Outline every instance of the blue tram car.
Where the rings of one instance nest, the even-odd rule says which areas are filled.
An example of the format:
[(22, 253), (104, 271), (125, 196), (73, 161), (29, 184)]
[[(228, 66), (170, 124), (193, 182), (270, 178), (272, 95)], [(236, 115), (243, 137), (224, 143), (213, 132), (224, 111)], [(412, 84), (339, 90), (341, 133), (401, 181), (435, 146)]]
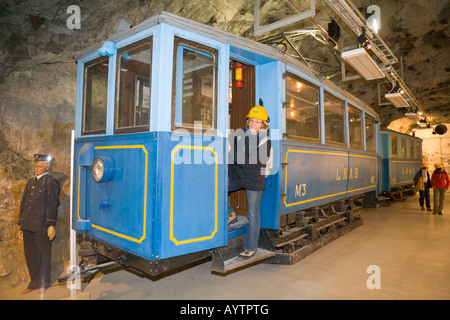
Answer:
[[(116, 34), (105, 41), (75, 54), (78, 66), (74, 153), (73, 210), (72, 222), (80, 247), (80, 255), (98, 255), (151, 275), (156, 275), (200, 259), (212, 257), (212, 271), (223, 273), (259, 260), (274, 263), (293, 263), (321, 246), (360, 225), (364, 199), (379, 194), (380, 142), (379, 117), (370, 107), (275, 48), (237, 36), (167, 13), (160, 13), (129, 29)], [(260, 247), (255, 256), (247, 260), (237, 257), (247, 231), (245, 192), (232, 194), (230, 200), (239, 216), (238, 224), (227, 226), (227, 148), (230, 131), (244, 127), (246, 113), (253, 105), (264, 105), (270, 116), (270, 133), (274, 154), (274, 164), (262, 198)], [(236, 85), (236, 76), (241, 76), (242, 87)]]
[(380, 183), (380, 189), (381, 197), (386, 196), (394, 200), (402, 200), (410, 195), (414, 195), (416, 191), (414, 187), (414, 177), (416, 173), (422, 167), (422, 139), (390, 130), (385, 129), (380, 132), (381, 146), (380, 152), (381, 160), (381, 167), (382, 177)]

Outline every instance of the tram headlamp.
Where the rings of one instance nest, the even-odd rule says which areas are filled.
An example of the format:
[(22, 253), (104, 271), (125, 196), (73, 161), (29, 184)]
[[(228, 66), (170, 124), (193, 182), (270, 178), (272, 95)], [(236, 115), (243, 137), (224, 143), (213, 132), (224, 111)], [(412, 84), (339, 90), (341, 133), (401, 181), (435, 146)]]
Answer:
[(94, 162), (92, 168), (93, 177), (96, 182), (103, 182), (111, 180), (114, 174), (114, 164), (111, 158), (102, 156), (101, 157), (97, 157)]

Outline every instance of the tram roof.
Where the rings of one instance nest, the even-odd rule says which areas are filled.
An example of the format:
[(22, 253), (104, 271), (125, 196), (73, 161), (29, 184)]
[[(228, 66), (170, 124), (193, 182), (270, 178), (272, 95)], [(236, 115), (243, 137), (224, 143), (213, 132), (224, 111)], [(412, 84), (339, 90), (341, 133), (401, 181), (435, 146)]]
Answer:
[(379, 117), (377, 112), (376, 112), (364, 102), (343, 89), (313, 70), (303, 64), (298, 60), (284, 53), (277, 48), (221, 30), (192, 20), (163, 11), (154, 15), (126, 31), (119, 31), (112, 34), (108, 39), (81, 50), (74, 53), (74, 58), (78, 60), (100, 49), (105, 41), (110, 41), (115, 42), (124, 39), (144, 30), (161, 23), (166, 23), (170, 25), (191, 31), (226, 43), (238, 50), (244, 50), (262, 55), (272, 59), (281, 61), (316, 79), (347, 98), (362, 106)]
[(422, 138), (413, 136), (409, 134), (396, 131), (391, 129), (385, 128), (384, 128), (380, 130), (380, 133), (390, 134), (394, 134), (398, 135), (403, 136), (417, 140), (423, 140)]

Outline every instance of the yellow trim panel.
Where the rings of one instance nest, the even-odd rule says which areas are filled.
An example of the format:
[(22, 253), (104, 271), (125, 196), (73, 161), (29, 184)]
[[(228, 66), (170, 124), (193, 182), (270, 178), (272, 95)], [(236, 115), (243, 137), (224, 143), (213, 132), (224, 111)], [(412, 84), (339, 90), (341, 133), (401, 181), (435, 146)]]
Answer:
[[(196, 242), (207, 240), (213, 238), (217, 231), (218, 215), (218, 157), (216, 153), (212, 147), (195, 146), (185, 145), (178, 145), (171, 151), (171, 163), (170, 198), (170, 240), (174, 242), (177, 245), (179, 245)], [(191, 239), (181, 240), (176, 239), (173, 233), (173, 222), (174, 224), (173, 212), (174, 196), (173, 198), (174, 190), (174, 169), (175, 163), (174, 159), (176, 152), (180, 149), (205, 150), (211, 151), (215, 158), (215, 227), (211, 235)]]
[[(143, 234), (140, 239), (134, 238), (100, 226), (93, 224), (90, 226), (99, 230), (116, 236), (133, 242), (140, 243), (146, 238), (146, 218), (147, 196), (147, 177), (148, 157), (148, 153), (144, 145), (123, 145), (121, 146), (97, 146), (93, 149), (99, 150), (112, 149), (142, 149), (145, 155), (144, 185), (144, 197), (143, 220)], [(80, 202), (80, 194), (81, 168), (79, 165), (78, 170), (78, 200), (77, 215), (78, 219), (81, 219), (79, 214)]]
[[(357, 155), (344, 153), (322, 152), (318, 151), (300, 150), (294, 150), (288, 149), (285, 156), (286, 161), (287, 163), (287, 157), (290, 152), (295, 153), (318, 154), (330, 155), (352, 157), (365, 158), (377, 160), (377, 157), (369, 156)], [(333, 194), (319, 197), (311, 199), (301, 201), (288, 204), (285, 196), (283, 200), (284, 201), (285, 207), (289, 207), (305, 203), (323, 199), (339, 195), (376, 187), (376, 184), (367, 187), (351, 190), (346, 191)], [(288, 175), (286, 168), (285, 177), (285, 189), (284, 193), (287, 194), (287, 179)], [(376, 172), (377, 170), (376, 177), (378, 174), (378, 166), (376, 166)]]

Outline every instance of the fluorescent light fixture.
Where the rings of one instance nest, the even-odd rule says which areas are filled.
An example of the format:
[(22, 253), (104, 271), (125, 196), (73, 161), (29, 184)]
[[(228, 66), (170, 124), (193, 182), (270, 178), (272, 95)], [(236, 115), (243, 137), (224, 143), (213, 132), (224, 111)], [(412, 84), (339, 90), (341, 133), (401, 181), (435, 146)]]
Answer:
[(418, 113), (412, 112), (409, 112), (405, 113), (405, 115), (408, 119), (418, 121), (420, 119), (418, 115), (416, 114)]
[(398, 93), (391, 93), (385, 94), (386, 99), (388, 99), (396, 108), (400, 108), (407, 107), (409, 106), (408, 102), (405, 100), (401, 94), (397, 92)]
[(425, 122), (418, 121), (417, 124), (421, 127), (427, 127), (427, 123)]
[(426, 119), (428, 118), (425, 118), (420, 120), (416, 123), (421, 127), (425, 127), (429, 128), (431, 127), (430, 122)]
[(367, 80), (379, 79), (385, 77), (385, 75), (378, 65), (369, 55), (363, 47), (344, 52), (342, 52), (342, 58), (356, 70), (361, 76)]

